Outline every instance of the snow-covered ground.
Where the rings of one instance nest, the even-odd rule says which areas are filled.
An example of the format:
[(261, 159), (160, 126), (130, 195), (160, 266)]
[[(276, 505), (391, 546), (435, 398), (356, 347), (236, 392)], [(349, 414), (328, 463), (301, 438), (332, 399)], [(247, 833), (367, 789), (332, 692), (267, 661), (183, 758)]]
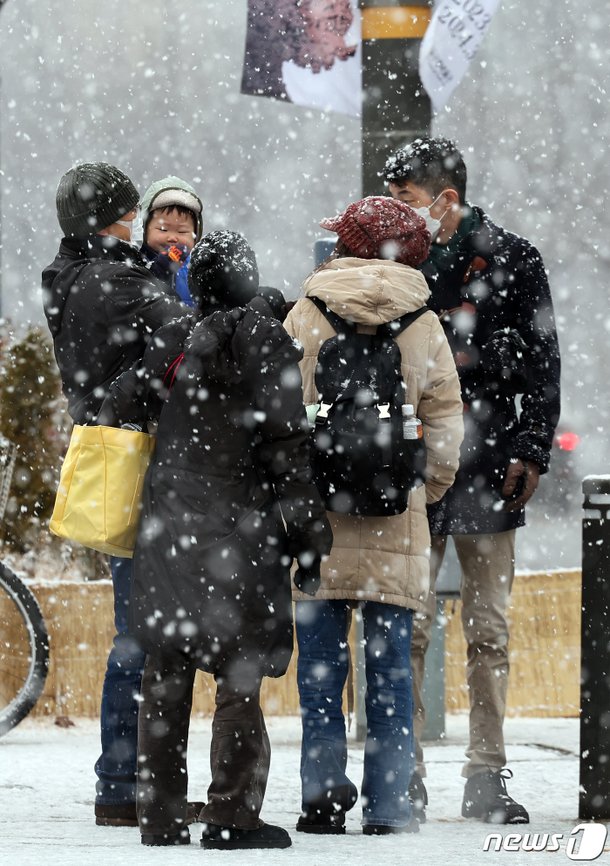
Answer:
[[(578, 721), (574, 719), (509, 719), (506, 723), (509, 763), (515, 774), (508, 790), (529, 808), (532, 822), (527, 828), (500, 828), (460, 818), (463, 781), (460, 776), (467, 725), (465, 716), (447, 716), (447, 737), (442, 741), (428, 746), (429, 819), (418, 835), (375, 838), (361, 836), (358, 804), (348, 816), (346, 837), (321, 837), (292, 833), (293, 847), (285, 851), (211, 852), (200, 849), (197, 824), (191, 828), (191, 847), (150, 849), (141, 846), (138, 829), (96, 827), (93, 818), (94, 787), (93, 764), (98, 754), (98, 724), (92, 720), (75, 720), (77, 726), (65, 729), (54, 726), (52, 720), (28, 720), (0, 740), (0, 862), (5, 866), (102, 866), (113, 864), (178, 866), (198, 861), (247, 864), (292, 864), (296, 866), (325, 866), (336, 863), (351, 866), (370, 866), (382, 859), (390, 866), (397, 864), (424, 866), (507, 863), (570, 863), (564, 845), (578, 821)], [(299, 723), (297, 718), (269, 718), (268, 723), (273, 752), (268, 790), (262, 818), (293, 830), (299, 811)], [(559, 852), (483, 851), (487, 833), (497, 831), (564, 834)], [(191, 797), (204, 800), (208, 781), (209, 720), (194, 720), (189, 751)], [(355, 782), (362, 778), (362, 747), (354, 743), (350, 750), (350, 770)], [(610, 834), (598, 863), (610, 863)]]

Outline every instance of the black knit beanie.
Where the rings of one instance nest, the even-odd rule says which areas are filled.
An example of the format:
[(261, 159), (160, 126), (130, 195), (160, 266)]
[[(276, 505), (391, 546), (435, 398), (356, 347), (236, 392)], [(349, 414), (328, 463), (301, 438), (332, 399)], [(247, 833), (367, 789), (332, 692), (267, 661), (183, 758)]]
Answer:
[(136, 207), (139, 201), (138, 192), (129, 177), (117, 168), (107, 163), (82, 163), (71, 169), (61, 178), (56, 195), (56, 204), (58, 220), (65, 237), (84, 237), (92, 235), (114, 223)]
[(259, 284), (259, 274), (255, 254), (243, 236), (235, 232), (223, 230), (207, 233), (192, 250), (188, 274), (190, 291), (199, 308), (204, 312), (220, 309), (231, 309), (239, 306), (243, 306), (256, 296)]

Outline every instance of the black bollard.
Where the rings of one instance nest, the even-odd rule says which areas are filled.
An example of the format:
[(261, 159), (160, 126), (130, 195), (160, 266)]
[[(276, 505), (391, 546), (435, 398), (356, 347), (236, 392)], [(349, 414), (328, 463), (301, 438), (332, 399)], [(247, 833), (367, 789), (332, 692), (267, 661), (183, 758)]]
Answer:
[(610, 476), (595, 477), (591, 476), (583, 480), (584, 506), (583, 527), (581, 637), (581, 693), (579, 818), (587, 820), (610, 819)]

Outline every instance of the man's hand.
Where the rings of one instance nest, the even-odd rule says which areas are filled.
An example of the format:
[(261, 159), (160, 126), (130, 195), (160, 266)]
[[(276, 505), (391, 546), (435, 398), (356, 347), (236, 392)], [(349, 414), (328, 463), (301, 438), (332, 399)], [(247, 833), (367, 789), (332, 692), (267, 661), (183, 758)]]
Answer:
[(537, 488), (539, 481), (539, 466), (531, 461), (524, 461), (518, 458), (512, 458), (508, 466), (502, 491), (502, 496), (506, 501), (504, 508), (508, 513), (522, 509), (529, 500)]

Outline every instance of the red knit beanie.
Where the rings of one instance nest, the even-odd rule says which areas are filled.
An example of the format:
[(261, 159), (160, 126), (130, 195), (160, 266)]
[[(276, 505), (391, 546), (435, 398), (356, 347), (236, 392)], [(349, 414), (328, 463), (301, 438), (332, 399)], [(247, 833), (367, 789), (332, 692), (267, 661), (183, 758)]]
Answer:
[(336, 232), (345, 245), (356, 257), (368, 259), (378, 258), (393, 260), (403, 264), (415, 267), (427, 259), (431, 237), (424, 219), (404, 202), (386, 196), (371, 196), (351, 204), (338, 216), (322, 220), (320, 226), (330, 231)]

